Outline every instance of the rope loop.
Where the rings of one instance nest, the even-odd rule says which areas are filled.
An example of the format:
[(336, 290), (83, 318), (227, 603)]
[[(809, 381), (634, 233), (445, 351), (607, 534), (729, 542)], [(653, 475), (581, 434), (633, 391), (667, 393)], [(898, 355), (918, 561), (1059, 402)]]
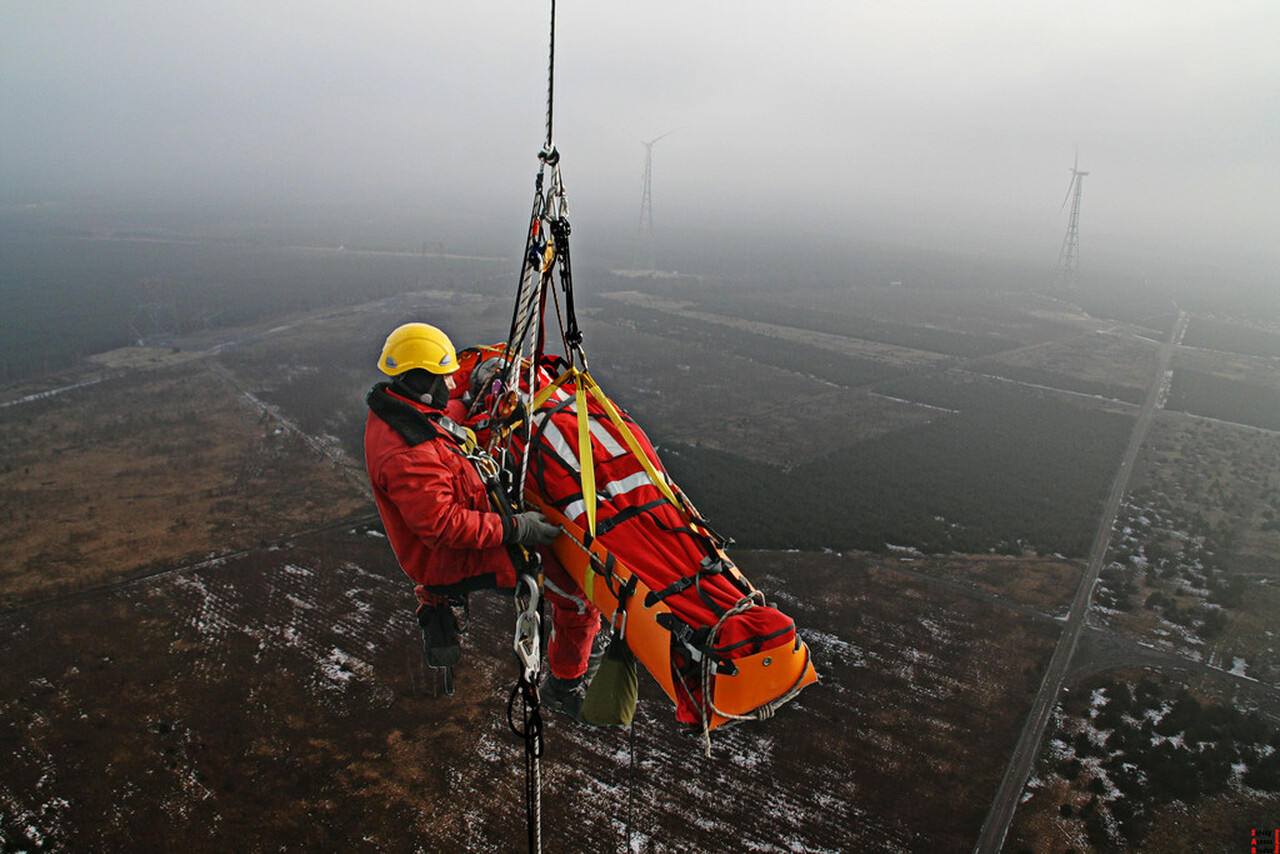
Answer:
[(710, 729), (713, 715), (734, 721), (768, 720), (783, 706), (798, 695), (809, 665), (807, 661), (794, 685), (787, 692), (775, 699), (754, 709), (749, 715), (737, 715), (722, 711), (715, 706), (712, 694), (715, 669), (715, 663), (709, 652), (713, 648), (720, 630), (729, 618), (758, 606), (763, 606), (767, 603), (764, 594), (757, 590), (740, 600), (721, 617), (708, 635), (706, 647), (708, 651), (702, 658), (702, 700), (699, 711), (702, 718), (705, 747), (704, 754), (709, 759), (711, 755)]

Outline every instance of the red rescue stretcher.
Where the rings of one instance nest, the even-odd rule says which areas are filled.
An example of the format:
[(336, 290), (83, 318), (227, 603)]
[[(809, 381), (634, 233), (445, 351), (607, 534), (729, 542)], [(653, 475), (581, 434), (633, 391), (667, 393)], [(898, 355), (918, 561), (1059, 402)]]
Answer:
[[(731, 722), (766, 718), (818, 678), (806, 645), (799, 637), (793, 620), (765, 601), (722, 549), (724, 544), (670, 478), (642, 429), (607, 397), (586, 371), (546, 358), (540, 368), (530, 427), (514, 430), (511, 447), (521, 453), (527, 437), (531, 444), (525, 480), (525, 501), (566, 531), (552, 546), (557, 557), (675, 704), (677, 721), (707, 731)], [(460, 367), (467, 377), (478, 362), (502, 353), (501, 347), (485, 347), (460, 353)]]

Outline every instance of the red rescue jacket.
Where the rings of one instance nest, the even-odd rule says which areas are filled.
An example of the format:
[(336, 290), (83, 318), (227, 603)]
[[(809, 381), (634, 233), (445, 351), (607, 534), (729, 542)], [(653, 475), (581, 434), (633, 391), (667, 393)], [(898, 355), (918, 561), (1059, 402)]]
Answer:
[(517, 580), (515, 566), (504, 542), (511, 523), (492, 508), (485, 484), (455, 438), (437, 422), (445, 413), (390, 392), (388, 383), (379, 383), (366, 397), (370, 408), (365, 427), (365, 460), (376, 503), (387, 535), (400, 566), (414, 582), (434, 592), (458, 592), (489, 587), (512, 588)]

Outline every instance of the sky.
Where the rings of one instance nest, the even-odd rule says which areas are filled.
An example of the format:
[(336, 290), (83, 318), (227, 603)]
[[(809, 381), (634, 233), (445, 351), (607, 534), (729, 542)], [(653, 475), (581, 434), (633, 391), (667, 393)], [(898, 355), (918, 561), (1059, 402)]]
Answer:
[[(652, 206), (655, 230), (799, 227), (812, 232), (1056, 261), (1068, 218), (1062, 207), (1076, 154), (1085, 177), (1080, 228), (1081, 256), (1160, 265), (1243, 257), (1274, 271), (1280, 209), (1280, 5), (1273, 0), (1086, 0), (1069, 4), (1016, 0), (789, 0), (558, 0), (554, 128), (575, 223), (634, 229), (639, 219), (646, 141), (667, 133), (653, 148)], [(0, 203), (123, 197), (186, 204), (413, 208), (463, 223), (526, 216), (545, 126), (549, 0), (304, 0), (162, 0), (5, 0), (0, 13)]]

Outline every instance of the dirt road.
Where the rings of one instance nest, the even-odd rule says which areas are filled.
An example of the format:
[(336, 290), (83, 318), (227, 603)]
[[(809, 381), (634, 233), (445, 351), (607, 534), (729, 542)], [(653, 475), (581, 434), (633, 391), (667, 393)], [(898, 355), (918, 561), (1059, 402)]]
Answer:
[(1161, 346), (1159, 366), (1131, 435), (1130, 441), (1113, 482), (1081, 582), (1073, 599), (1070, 611), (1038, 693), (974, 848), (975, 854), (997, 854), (1001, 849), (1021, 794), (1025, 786), (1080, 637), (1097, 579), (1104, 562), (1114, 524), (1138, 454), (1153, 416), (1167, 395), (1172, 357), (1186, 331), (1189, 316), (1180, 309), (1173, 336)]

